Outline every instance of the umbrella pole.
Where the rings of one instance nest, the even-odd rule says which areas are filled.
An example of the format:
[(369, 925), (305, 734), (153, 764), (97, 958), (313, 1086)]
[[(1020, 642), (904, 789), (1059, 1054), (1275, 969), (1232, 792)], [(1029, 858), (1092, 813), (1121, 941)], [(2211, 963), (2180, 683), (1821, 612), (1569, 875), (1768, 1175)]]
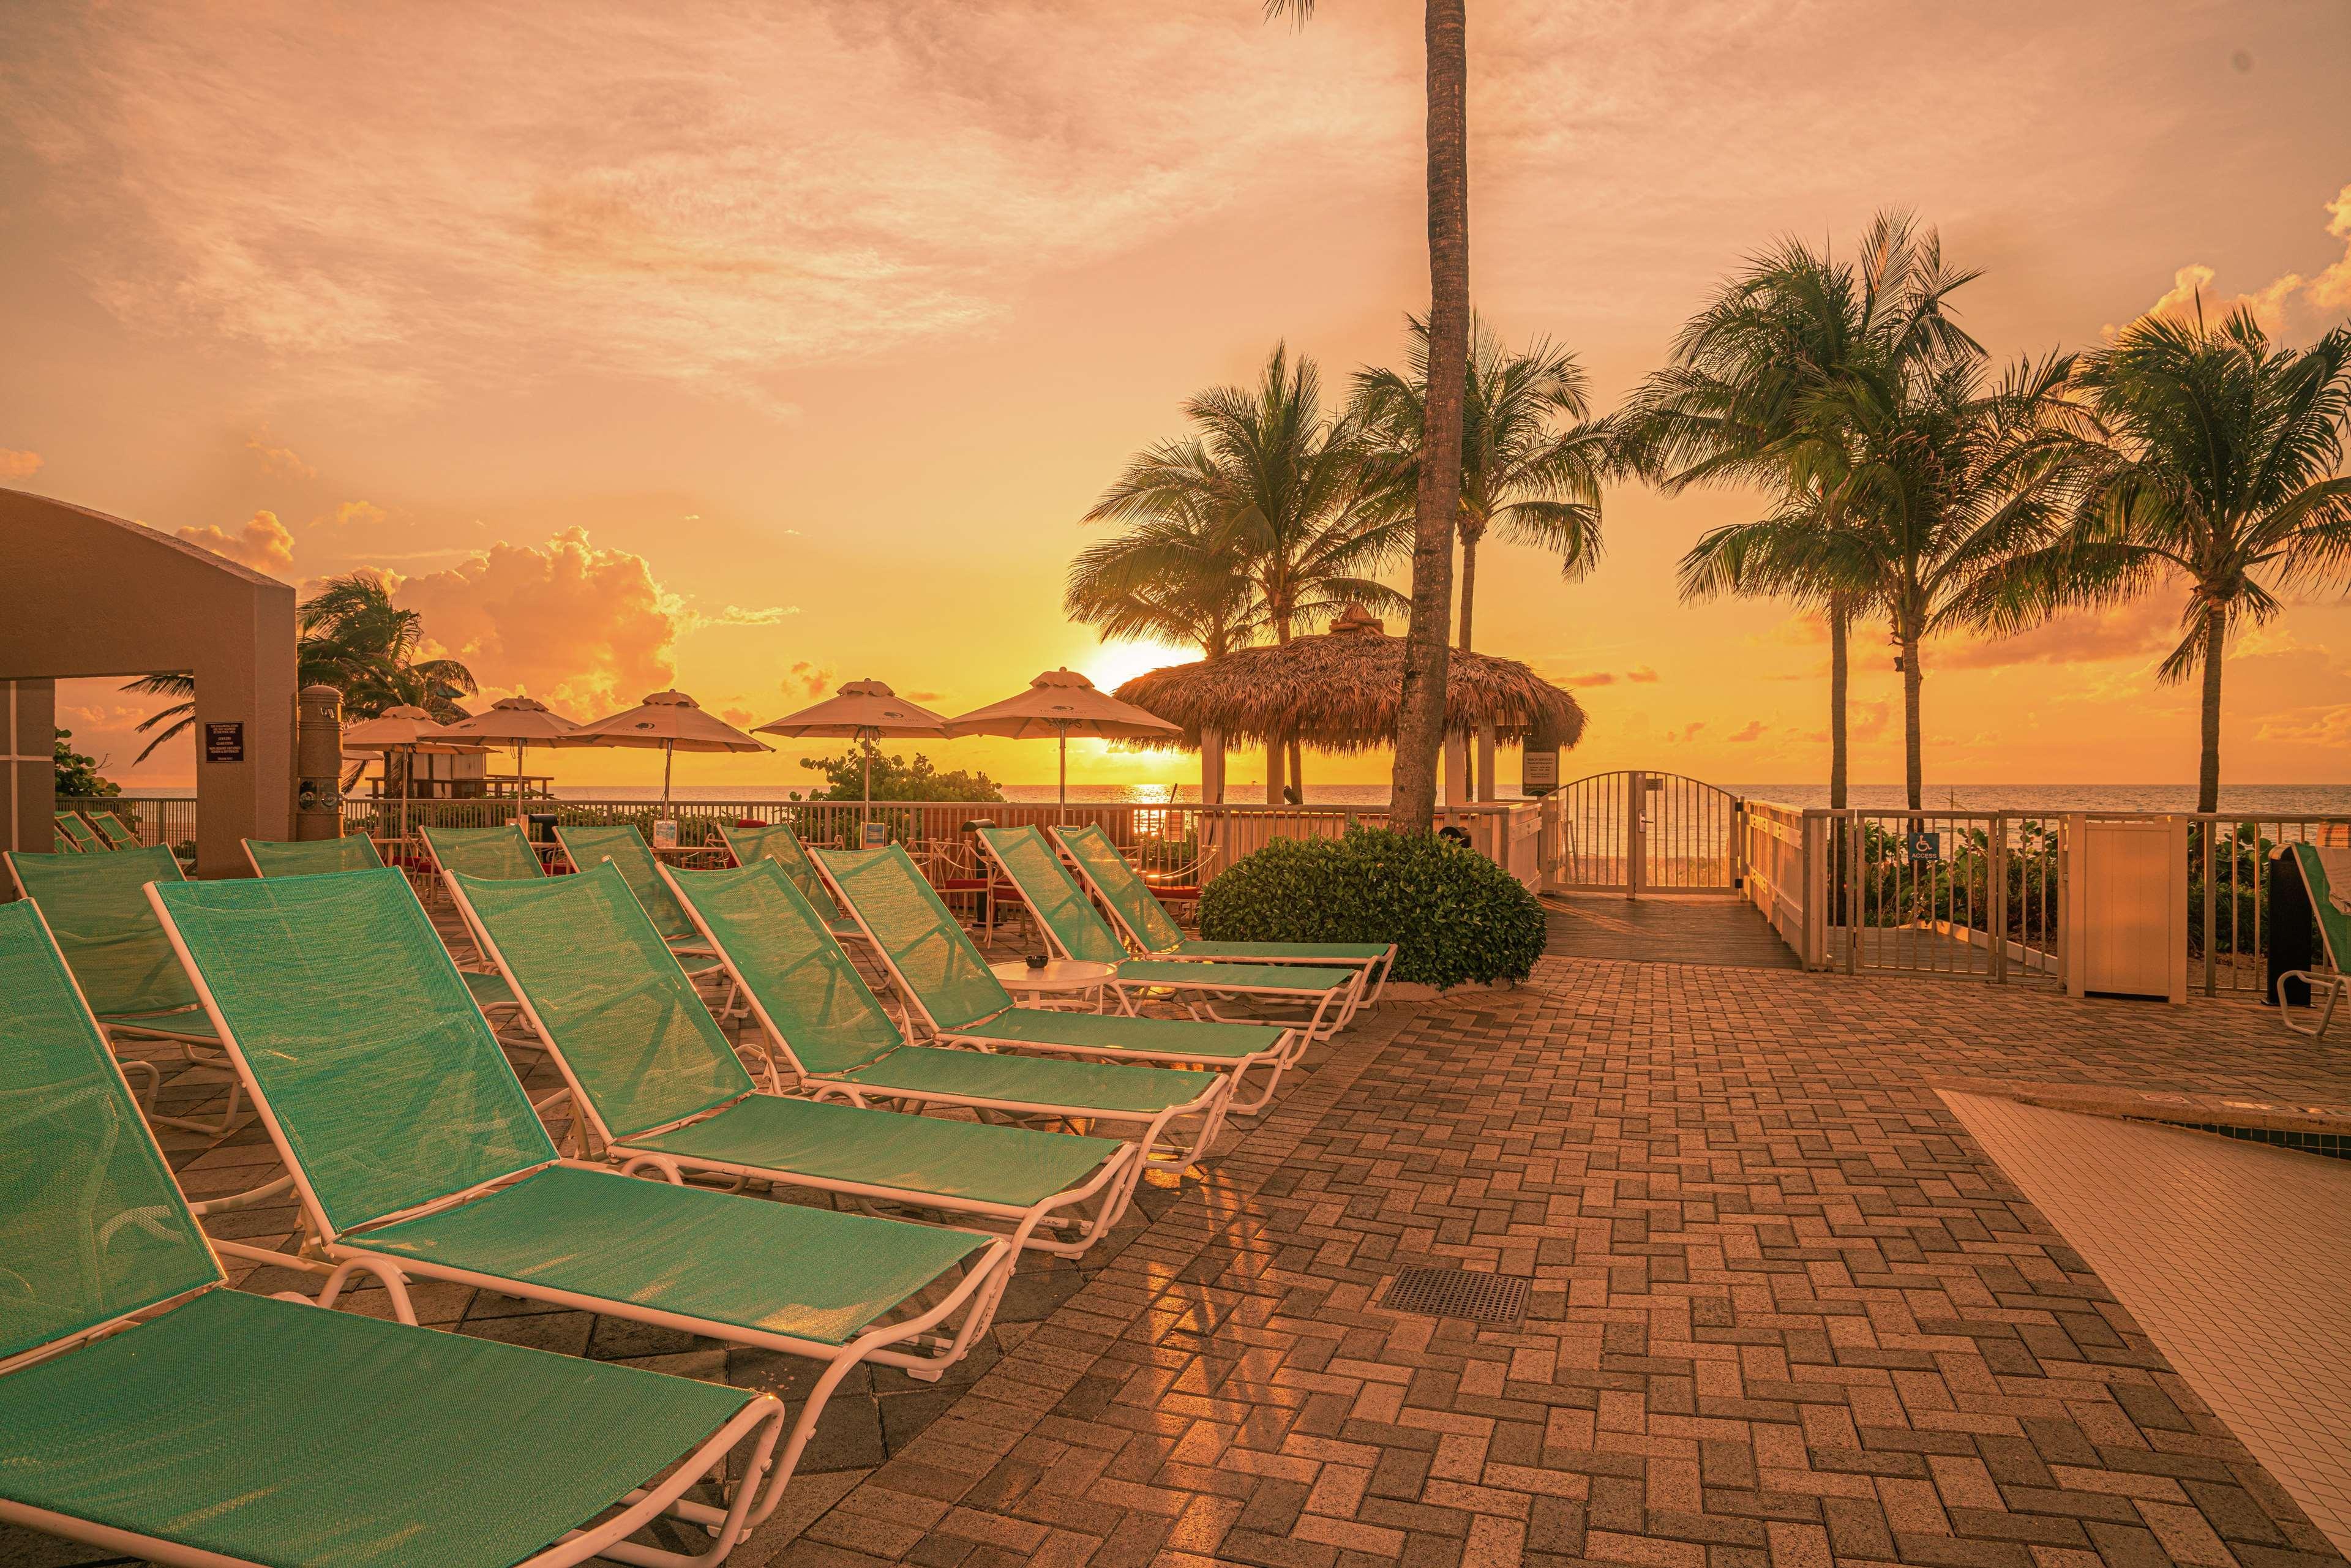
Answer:
[(672, 768), (674, 761), (674, 743), (665, 742), (664, 746), (664, 769), (662, 804), (665, 812), (670, 803)]
[(873, 740), (870, 737), (863, 737), (863, 801), (861, 825), (870, 824), (872, 799), (871, 789), (872, 766), (874, 750)]
[(1059, 754), (1059, 820), (1064, 825), (1067, 821), (1066, 805), (1067, 772), (1067, 758), (1066, 755), (1067, 737), (1066, 727), (1058, 727), (1057, 736)]

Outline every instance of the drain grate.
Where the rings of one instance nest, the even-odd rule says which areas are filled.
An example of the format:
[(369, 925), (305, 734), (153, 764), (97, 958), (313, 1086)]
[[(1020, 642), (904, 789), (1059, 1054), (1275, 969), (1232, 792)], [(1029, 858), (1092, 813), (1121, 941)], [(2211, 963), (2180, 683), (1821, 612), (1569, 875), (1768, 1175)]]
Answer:
[(1402, 1270), (1395, 1276), (1379, 1304), (1387, 1311), (1494, 1323), (1514, 1323), (1525, 1314), (1531, 1283), (1525, 1279), (1463, 1270), (1423, 1268)]

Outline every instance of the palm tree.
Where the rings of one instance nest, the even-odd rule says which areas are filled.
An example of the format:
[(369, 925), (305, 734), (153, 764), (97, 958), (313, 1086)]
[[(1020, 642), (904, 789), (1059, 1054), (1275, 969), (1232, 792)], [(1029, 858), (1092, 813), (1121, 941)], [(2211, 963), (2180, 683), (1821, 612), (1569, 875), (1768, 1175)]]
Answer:
[[(1624, 414), (1624, 456), (1672, 492), (1700, 484), (1761, 484), (1775, 494), (1773, 516), (1814, 508), (1823, 526), (1843, 527), (1855, 457), (1849, 382), (1866, 377), (1891, 385), (1910, 368), (1982, 350), (1946, 313), (1949, 295), (1977, 275), (1946, 267), (1935, 231), (1918, 232), (1908, 214), (1884, 214), (1872, 222), (1855, 261), (1842, 262), (1792, 237), (1754, 258), (1680, 331), (1671, 365), (1646, 380)], [(1734, 570), (1694, 570), (1685, 562), (1685, 591), (1698, 597), (1719, 591), (1791, 596), (1825, 610), (1830, 635), (1831, 807), (1844, 808), (1847, 793), (1848, 631), (1855, 605), (1831, 583), (1799, 584), (1771, 571), (1744, 578)]]
[[(1470, 314), (1468, 219), (1466, 0), (1426, 0), (1424, 20), (1426, 73), (1427, 233), (1431, 283), (1427, 389), (1416, 480), (1410, 622), (1404, 663), (1389, 821), (1396, 829), (1433, 831), (1438, 756), (1443, 739), (1451, 612), (1452, 550), (1461, 474), (1462, 395), (1467, 375)], [(1313, 0), (1264, 0), (1268, 18), (1289, 16), (1302, 26), (1312, 12)]]
[[(1277, 344), (1254, 387), (1219, 386), (1197, 393), (1184, 405), (1196, 434), (1138, 453), (1085, 517), (1124, 522), (1132, 527), (1081, 557), (1071, 591), (1129, 592), (1165, 587), (1199, 571), (1209, 575), (1187, 591), (1214, 600), (1238, 580), (1249, 601), (1235, 624), (1265, 630), (1285, 643), (1301, 624), (1354, 602), (1393, 609), (1401, 598), (1369, 574), (1402, 551), (1404, 523), (1383, 516), (1367, 484), (1355, 421), (1345, 415), (1327, 416), (1322, 407), (1319, 371), (1309, 358), (1292, 359)], [(1268, 802), (1280, 802), (1285, 781), (1301, 788), (1295, 741), (1269, 743)], [(1129, 558), (1121, 568), (1106, 568), (1104, 558)]]
[(1261, 625), (1259, 603), (1238, 548), (1238, 530), (1226, 528), (1202, 507), (1177, 502), (1165, 516), (1150, 517), (1088, 547), (1071, 565), (1063, 608), (1071, 619), (1096, 626), (1103, 641), (1118, 638), (1196, 645), (1209, 660), (1250, 642)]
[[(424, 641), (419, 613), (397, 608), (381, 578), (362, 572), (325, 580), (319, 593), (298, 607), (298, 685), (330, 685), (342, 692), (345, 717), (370, 718), (401, 704), (423, 707), (445, 722), (466, 715), (455, 700), (478, 689), (471, 672), (457, 660), (415, 658)], [(163, 673), (127, 683), (122, 691), (178, 699), (138, 725), (139, 733), (163, 727), (141, 752), (138, 761), (194, 724), (194, 680), (188, 673)]]
[[(1454, 646), (1472, 650), (1479, 547), (1488, 532), (1557, 554), (1564, 580), (1579, 580), (1596, 566), (1601, 548), (1601, 476), (1611, 462), (1612, 433), (1606, 423), (1589, 420), (1588, 377), (1572, 353), (1541, 340), (1514, 353), (1474, 318), (1463, 401), (1462, 467), (1456, 529), (1460, 544), (1458, 627)], [(1400, 499), (1416, 497), (1428, 366), (1428, 329), (1425, 318), (1408, 318), (1407, 369), (1368, 369), (1356, 375), (1353, 408), (1364, 429), (1378, 478)], [(1490, 798), (1494, 780), (1483, 778), (1478, 796)]]
[(2010, 558), (2045, 543), (2058, 525), (2075, 448), (2065, 393), (2073, 361), (2062, 355), (2018, 364), (1991, 384), (1982, 358), (1961, 352), (1935, 364), (1917, 363), (1887, 382), (1866, 369), (1843, 381), (1831, 395), (1851, 444), (1834, 489), (1816, 485), (1788, 497), (1770, 517), (1710, 530), (1682, 563), (1683, 591), (1693, 599), (1740, 589), (1777, 591), (1886, 612), (1904, 677), (1907, 800), (1913, 810), (1922, 806), (1922, 641), (1958, 623), (1977, 620), (1972, 596), (1978, 583)]
[(2144, 317), (2082, 360), (2074, 382), (2100, 428), (2085, 440), (2083, 498), (2062, 537), (2019, 557), (1982, 583), (1972, 608), (1993, 631), (2014, 631), (2068, 607), (2116, 605), (2168, 581), (2186, 583), (2181, 641), (2158, 669), (2158, 680), (2173, 684), (2201, 675), (2199, 811), (2218, 810), (2222, 668), (2230, 632), (2275, 616), (2283, 591), (2351, 585), (2351, 477), (2341, 474), (2346, 422), (2351, 422), (2351, 326), (2337, 327), (2304, 350), (2274, 348), (2251, 313), (2241, 306), (2215, 326), (2205, 321), (2199, 296), (2193, 319)]

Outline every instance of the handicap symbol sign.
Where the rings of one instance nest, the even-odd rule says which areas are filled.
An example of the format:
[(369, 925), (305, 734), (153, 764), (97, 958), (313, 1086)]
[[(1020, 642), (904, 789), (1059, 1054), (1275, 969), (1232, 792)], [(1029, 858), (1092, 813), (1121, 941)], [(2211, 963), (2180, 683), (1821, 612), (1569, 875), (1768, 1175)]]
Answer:
[(1908, 857), (1915, 862), (1939, 860), (1939, 831), (1915, 831), (1907, 835)]

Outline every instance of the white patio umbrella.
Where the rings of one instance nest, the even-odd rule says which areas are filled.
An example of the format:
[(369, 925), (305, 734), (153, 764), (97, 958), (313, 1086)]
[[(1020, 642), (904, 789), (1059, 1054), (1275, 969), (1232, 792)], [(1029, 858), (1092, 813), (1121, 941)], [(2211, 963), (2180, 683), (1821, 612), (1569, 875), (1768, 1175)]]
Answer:
[[(392, 706), (377, 716), (343, 728), (340, 740), (344, 752), (378, 755), (383, 762), (387, 789), (392, 779), (391, 757), (394, 754), (470, 755), (484, 753), (488, 747), (477, 740), (449, 737), (446, 727), (422, 707), (403, 705)], [(409, 799), (413, 791), (413, 776), (403, 778), (399, 810), (399, 830), (395, 839), (405, 840)]]
[(497, 700), (489, 709), (444, 727), (444, 734), (486, 742), (508, 742), (514, 747), (517, 800), (520, 797), (524, 747), (531, 745), (548, 746), (577, 731), (580, 727), (534, 699), (519, 695)]
[(673, 690), (650, 695), (637, 706), (582, 726), (549, 744), (559, 746), (612, 746), (663, 749), (664, 758), (662, 806), (669, 805), (674, 755), (677, 752), (753, 752), (771, 749), (762, 742), (701, 709), (693, 697)]
[(1180, 727), (1097, 689), (1086, 676), (1063, 667), (1039, 674), (1023, 693), (948, 720), (949, 736), (989, 735), (1019, 738), (1055, 737), (1060, 753), (1059, 801), (1066, 816), (1067, 742), (1070, 737), (1116, 739), (1151, 738), (1181, 733)]
[(851, 738), (861, 742), (864, 758), (864, 821), (871, 820), (871, 776), (876, 741), (883, 737), (947, 737), (946, 717), (896, 695), (885, 683), (868, 679), (843, 684), (833, 696), (756, 728), (755, 733), (771, 733), (795, 738)]

